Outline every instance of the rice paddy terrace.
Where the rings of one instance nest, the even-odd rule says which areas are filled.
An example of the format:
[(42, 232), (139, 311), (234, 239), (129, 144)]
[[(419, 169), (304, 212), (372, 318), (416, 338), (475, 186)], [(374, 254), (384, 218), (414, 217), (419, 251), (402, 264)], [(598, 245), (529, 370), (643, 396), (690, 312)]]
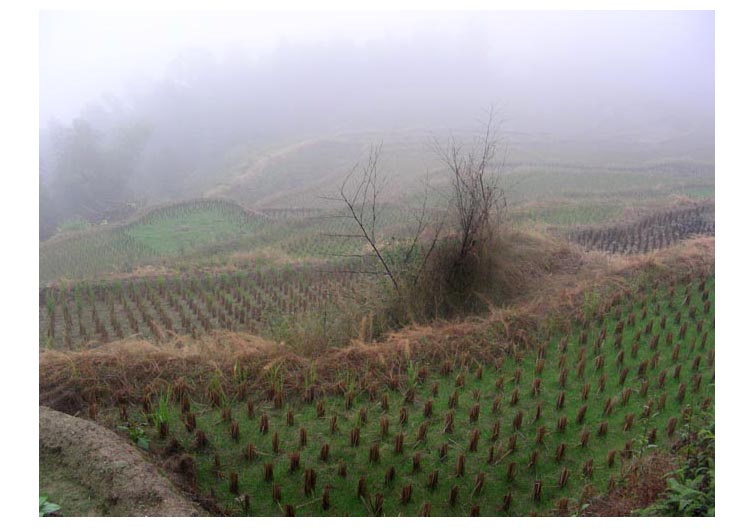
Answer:
[(251, 214), (242, 208), (229, 202), (217, 201), (195, 201), (153, 209), (128, 223), (112, 226), (102, 226), (53, 238), (40, 244), (40, 283), (44, 285), (63, 280), (91, 279), (109, 273), (130, 272), (141, 265), (160, 262), (160, 257), (174, 257), (237, 238), (247, 231), (261, 228), (265, 223), (265, 218)]
[[(294, 209), (271, 209), (250, 211), (231, 201), (205, 199), (157, 207), (128, 222), (115, 226), (103, 226), (59, 236), (40, 244), (40, 284), (45, 286), (80, 281), (131, 275), (146, 267), (165, 269), (167, 273), (178, 274), (193, 270), (227, 266), (252, 267), (271, 260), (277, 265), (307, 261), (323, 262), (364, 251), (362, 240), (353, 236), (353, 226), (334, 210)], [(412, 224), (413, 210), (402, 207), (387, 207), (378, 228), (394, 235), (402, 235)], [(239, 260), (233, 257), (241, 253)]]
[(635, 253), (644, 253), (665, 248), (691, 236), (704, 235), (713, 236), (715, 232), (714, 209), (714, 201), (705, 201), (694, 205), (669, 209), (651, 214), (632, 222), (606, 227), (589, 227), (570, 232), (567, 238), (591, 250), (597, 250), (612, 253), (630, 254)]
[[(505, 341), (490, 362), (474, 351), (449, 355), (445, 361), (405, 361), (403, 373), (386, 372), (387, 378), (361, 377), (344, 372), (331, 384), (313, 372), (293, 386), (283, 371), (270, 371), (266, 391), (225, 391), (217, 378), (204, 387), (191, 387), (181, 380), (146, 393), (140, 404), (121, 404), (121, 422), (148, 440), (153, 450), (179, 459), (178, 468), (191, 487), (213, 500), (222, 513), (233, 515), (294, 515), (481, 516), (578, 513), (584, 503), (621, 485), (624, 473), (633, 459), (656, 450), (668, 449), (714, 411), (714, 283), (713, 276), (685, 276), (666, 282), (646, 282), (585, 306), (585, 314), (560, 331), (548, 332), (530, 346), (513, 347)], [(242, 366), (233, 379), (242, 388), (248, 383)]]
[(333, 292), (351, 280), (350, 273), (289, 266), (279, 269), (268, 268), (254, 271), (171, 278), (144, 279), (103, 283), (82, 283), (69, 288), (44, 288), (40, 294), (40, 345), (49, 348), (76, 349), (130, 337), (138, 337), (159, 343), (178, 335), (198, 336), (219, 329), (257, 333), (264, 324), (284, 315), (291, 315), (319, 308), (331, 298)]
[[(39, 292), (39, 344), (44, 347), (71, 350), (134, 336), (159, 343), (177, 335), (199, 336), (217, 329), (257, 333), (273, 320), (320, 309), (346, 286), (354, 283), (356, 270), (364, 268), (364, 262), (354, 258), (368, 251), (341, 218), (319, 210), (271, 210), (254, 213), (229, 202), (214, 200), (190, 202), (156, 209), (127, 224), (63, 237), (40, 246), (40, 276), (52, 279)], [(713, 202), (703, 202), (685, 207), (666, 208), (629, 223), (579, 228), (567, 232), (567, 237), (585, 247), (610, 252), (633, 253), (659, 249), (696, 234), (714, 234)], [(558, 206), (519, 215), (517, 222), (549, 223), (562, 227), (616, 214), (617, 206)], [(411, 222), (412, 211), (393, 207), (383, 222), (397, 234)], [(160, 274), (144, 275), (126, 273), (137, 266), (164, 265)], [(266, 253), (284, 257), (283, 264), (252, 256)], [(66, 276), (82, 279), (65, 281)]]
[[(47, 241), (40, 246), (40, 292), (39, 305), (40, 345), (49, 348), (76, 349), (133, 336), (159, 342), (176, 335), (200, 335), (215, 329), (258, 332), (261, 326), (277, 318), (307, 311), (328, 302), (334, 292), (355, 278), (354, 269), (366, 264), (356, 257), (365, 252), (360, 239), (352, 236), (343, 220), (330, 211), (294, 209), (251, 212), (229, 201), (201, 200), (157, 208), (123, 225), (97, 228)], [(401, 234), (412, 213), (405, 208), (390, 208), (381, 227)], [(147, 274), (133, 273), (147, 266), (160, 271)]]
[[(698, 275), (676, 274), (660, 279), (640, 279), (601, 298), (586, 297), (581, 317), (554, 326), (542, 321), (536, 331), (514, 330), (519, 340), (507, 338), (494, 326), (461, 349), (449, 346), (424, 353), (422, 339), (398, 364), (390, 359), (380, 370), (356, 369), (347, 362), (326, 376), (316, 368), (293, 376), (273, 361), (263, 375), (239, 360), (231, 374), (219, 371), (209, 381), (176, 375), (148, 385), (141, 397), (102, 394), (102, 386), (81, 392), (92, 419), (102, 419), (177, 472), (179, 484), (223, 515), (477, 516), (576, 515), (586, 503), (621, 486), (631, 465), (646, 454), (669, 450), (714, 414), (714, 276), (709, 270)], [(39, 296), (40, 346), (51, 349), (77, 350), (133, 336), (160, 344), (182, 335), (198, 337), (218, 329), (256, 333), (272, 318), (314, 311), (355, 278), (348, 268), (337, 274), (331, 266), (342, 254), (365, 255), (358, 239), (323, 236), (345, 228), (343, 221), (314, 210), (249, 211), (225, 201), (201, 201), (160, 208), (126, 224), (53, 239), (40, 247), (40, 276), (47, 278)], [(692, 235), (713, 233), (713, 203), (666, 208), (621, 224), (602, 225), (619, 217), (616, 206), (559, 206), (523, 215), (523, 222), (561, 226), (575, 243), (607, 252), (633, 253), (656, 250)], [(389, 230), (408, 225), (413, 212), (396, 207), (385, 222)], [(288, 257), (283, 263), (250, 258), (264, 250)], [(143, 266), (165, 267), (158, 275), (129, 274)], [(574, 228), (594, 221), (598, 226)]]

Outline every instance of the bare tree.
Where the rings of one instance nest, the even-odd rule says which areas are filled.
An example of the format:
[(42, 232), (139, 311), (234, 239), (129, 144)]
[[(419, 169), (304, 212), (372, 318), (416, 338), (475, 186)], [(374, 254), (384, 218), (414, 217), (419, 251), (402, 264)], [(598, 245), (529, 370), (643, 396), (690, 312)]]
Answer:
[(428, 192), (427, 187), (420, 210), (414, 212), (415, 224), (412, 235), (401, 249), (401, 257), (387, 255), (386, 251), (389, 247), (380, 238), (377, 227), (381, 211), (380, 199), (387, 183), (387, 177), (381, 170), (380, 163), (383, 143), (376, 145), (371, 145), (367, 160), (362, 167), (356, 166), (346, 176), (339, 189), (339, 200), (345, 205), (348, 212), (347, 217), (353, 220), (358, 230), (358, 234), (342, 234), (346, 236), (363, 238), (369, 246), (372, 254), (379, 262), (384, 275), (388, 277), (395, 291), (400, 297), (404, 295), (404, 287), (407, 281), (412, 285), (416, 284), (434, 249), (442, 228), (443, 223), (437, 223), (430, 240), (424, 249), (420, 261), (414, 260), (422, 246), (421, 236), (431, 224), (431, 216), (428, 204)]
[[(367, 160), (363, 165), (356, 165), (346, 176), (335, 199), (346, 207), (345, 215), (357, 228), (355, 233), (336, 234), (342, 237), (356, 237), (366, 242), (372, 255), (380, 265), (377, 272), (374, 266), (354, 273), (382, 274), (389, 279), (401, 309), (396, 313), (400, 319), (422, 317), (464, 305), (472, 294), (471, 290), (487, 272), (487, 240), (493, 233), (500, 207), (506, 205), (501, 168), (496, 159), (499, 140), (495, 111), (490, 109), (482, 133), (470, 144), (464, 145), (452, 136), (445, 145), (434, 142), (435, 152), (451, 173), (449, 206), (443, 218), (437, 218), (428, 203), (430, 188), (427, 184), (421, 207), (414, 210), (416, 223), (406, 239), (382, 237), (378, 230), (381, 211), (381, 193), (386, 189), (387, 179), (381, 168), (382, 144), (371, 146)], [(453, 233), (441, 245), (441, 233), (450, 222), (453, 226)], [(391, 300), (389, 306), (397, 307)]]
[(451, 190), (450, 203), (457, 232), (458, 243), (457, 266), (466, 261), (473, 253), (473, 248), (484, 241), (490, 234), (493, 219), (501, 206), (506, 206), (506, 199), (502, 181), (501, 164), (495, 160), (500, 141), (495, 109), (490, 107), (482, 134), (475, 138), (472, 145), (467, 148), (452, 135), (444, 146), (436, 139), (433, 144), (433, 149), (439, 158), (451, 173)]
[(356, 167), (347, 175), (339, 190), (340, 198), (349, 210), (349, 214), (356, 224), (362, 237), (370, 246), (374, 255), (378, 258), (385, 273), (390, 279), (395, 290), (399, 293), (400, 289), (395, 276), (379, 248), (376, 236), (376, 229), (378, 198), (386, 183), (385, 175), (379, 173), (379, 161), (382, 149), (382, 144), (371, 146), (367, 162), (362, 168), (362, 174), (352, 192), (348, 191), (348, 185), (352, 180)]

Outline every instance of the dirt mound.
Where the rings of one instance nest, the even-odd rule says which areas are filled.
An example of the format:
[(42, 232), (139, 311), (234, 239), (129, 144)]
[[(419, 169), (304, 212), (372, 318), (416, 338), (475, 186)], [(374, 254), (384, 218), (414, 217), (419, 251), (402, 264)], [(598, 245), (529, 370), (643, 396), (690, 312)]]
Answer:
[(180, 495), (167, 478), (160, 474), (155, 466), (146, 461), (136, 448), (123, 440), (116, 434), (97, 424), (40, 406), (39, 428), (40, 468), (40, 489), (50, 493), (61, 504), (63, 514), (77, 515), (142, 516), (200, 516), (203, 511)]

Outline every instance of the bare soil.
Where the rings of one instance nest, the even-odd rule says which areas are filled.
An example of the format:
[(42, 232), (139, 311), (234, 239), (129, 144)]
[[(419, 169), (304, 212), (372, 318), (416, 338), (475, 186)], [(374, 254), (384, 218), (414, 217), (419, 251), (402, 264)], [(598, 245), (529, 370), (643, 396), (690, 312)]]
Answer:
[(50, 500), (61, 505), (61, 515), (72, 516), (197, 516), (204, 514), (202, 509), (182, 496), (166, 477), (156, 467), (145, 459), (139, 450), (113, 432), (100, 425), (40, 406), (39, 426), (40, 470), (40, 490), (49, 494)]
[(665, 453), (657, 453), (648, 457), (642, 458), (627, 472), (625, 484), (603, 496), (591, 499), (588, 508), (583, 512), (583, 516), (613, 517), (626, 516), (631, 516), (635, 510), (646, 508), (656, 501), (667, 488), (667, 475), (679, 465), (677, 458), (671, 454)]

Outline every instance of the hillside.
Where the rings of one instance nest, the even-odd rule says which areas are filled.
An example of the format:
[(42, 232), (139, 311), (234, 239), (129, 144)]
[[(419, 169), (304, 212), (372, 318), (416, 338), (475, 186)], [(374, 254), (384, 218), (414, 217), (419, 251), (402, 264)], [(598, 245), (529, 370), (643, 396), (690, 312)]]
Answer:
[[(199, 199), (155, 206), (120, 222), (58, 235), (40, 245), (39, 337), (40, 353), (40, 404), (70, 414), (83, 415), (136, 444), (151, 463), (163, 468), (184, 496), (215, 515), (521, 515), (629, 514), (654, 502), (665, 489), (664, 475), (683, 462), (678, 449), (686, 432), (712, 421), (714, 372), (713, 179), (708, 164), (686, 160), (622, 163), (621, 155), (601, 164), (519, 160), (517, 148), (503, 176), (513, 182), (492, 249), (492, 273), (453, 319), (393, 320), (384, 306), (383, 271), (341, 206), (313, 198), (320, 188), (338, 188), (351, 157), (369, 144), (343, 138), (306, 141), (256, 155), (236, 176)], [(376, 227), (382, 249), (402, 249), (414, 236), (422, 187), (393, 183), (377, 207)], [(101, 484), (46, 456), (47, 488), (67, 501), (70, 512), (107, 511)], [(407, 142), (400, 154), (397, 144), (384, 146), (399, 168), (421, 167), (419, 143)], [(436, 186), (427, 214), (443, 219), (444, 172), (429, 174)], [(397, 181), (418, 183), (410, 170)]]
[[(673, 134), (667, 142), (652, 141), (644, 142), (637, 139), (563, 140), (546, 135), (528, 134), (504, 131), (502, 137), (503, 178), (510, 195), (510, 206), (517, 206), (529, 201), (541, 202), (562, 199), (593, 201), (621, 198), (635, 200), (663, 199), (676, 194), (701, 198), (713, 196), (713, 155), (697, 146), (701, 141)], [(448, 175), (436, 152), (436, 144), (446, 145), (448, 132), (415, 129), (377, 130), (360, 132), (344, 132), (258, 148), (248, 154), (240, 154), (237, 161), (224, 172), (221, 183), (204, 192), (207, 197), (221, 197), (237, 201), (250, 208), (332, 207), (332, 203), (322, 198), (333, 196), (345, 177), (366, 155), (371, 145), (382, 144), (382, 170), (392, 184), (386, 188), (385, 200), (394, 203), (412, 199), (422, 192), (425, 179), (433, 187), (441, 190), (448, 182)], [(459, 131), (457, 141), (470, 142), (471, 131)]]

